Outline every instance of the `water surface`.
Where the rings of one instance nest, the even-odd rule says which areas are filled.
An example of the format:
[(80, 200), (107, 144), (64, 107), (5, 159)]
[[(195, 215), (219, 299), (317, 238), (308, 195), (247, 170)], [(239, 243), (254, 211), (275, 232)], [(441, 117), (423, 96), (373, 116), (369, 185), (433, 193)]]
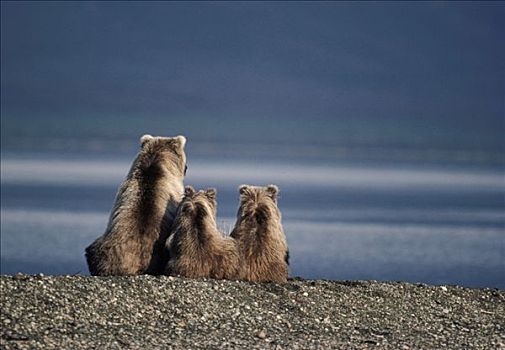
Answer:
[[(295, 160), (282, 158), (265, 161), (190, 157), (186, 183), (199, 188), (212, 186), (218, 189), (218, 222), (223, 231), (229, 232), (233, 226), (238, 202), (237, 186), (242, 183), (259, 184), (276, 183), (281, 189), (279, 204), (291, 253), (291, 275), (307, 278), (398, 280), (436, 284), (456, 284), (475, 287), (505, 287), (505, 214), (503, 172), (499, 167), (423, 165), (403, 163)], [(17, 272), (55, 274), (88, 273), (83, 254), (84, 248), (104, 231), (117, 188), (129, 169), (130, 158), (123, 154), (115, 156), (79, 155), (62, 158), (51, 154), (25, 155), (10, 153), (2, 156), (1, 251), (1, 273), (9, 274)]]

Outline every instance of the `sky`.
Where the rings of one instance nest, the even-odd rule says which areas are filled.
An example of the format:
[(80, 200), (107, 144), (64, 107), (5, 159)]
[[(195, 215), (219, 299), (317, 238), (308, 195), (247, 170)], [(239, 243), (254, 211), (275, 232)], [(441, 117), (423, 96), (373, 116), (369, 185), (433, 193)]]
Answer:
[(16, 148), (18, 140), (58, 138), (135, 138), (147, 132), (162, 135), (184, 134), (193, 140), (296, 143), (351, 145), (367, 144), (503, 151), (505, 130), (505, 2), (150, 2), (1, 2), (1, 121), (2, 148)]

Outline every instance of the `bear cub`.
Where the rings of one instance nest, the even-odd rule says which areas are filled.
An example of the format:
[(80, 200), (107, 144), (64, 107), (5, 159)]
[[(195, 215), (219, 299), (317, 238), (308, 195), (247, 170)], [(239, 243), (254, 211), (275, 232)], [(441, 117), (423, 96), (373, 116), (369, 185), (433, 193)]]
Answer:
[(272, 184), (266, 187), (261, 187), (246, 185), (239, 186), (240, 202), (235, 227), (230, 235), (238, 242), (242, 263), (240, 279), (254, 281), (286, 282), (288, 275), (289, 254), (286, 239), (281, 222), (281, 214), (277, 205), (278, 187)]
[(165, 270), (165, 274), (177, 275), (194, 278), (235, 279), (239, 278), (240, 260), (237, 243), (231, 237), (224, 237), (217, 227), (216, 222), (217, 205), (215, 188), (197, 192), (189, 185), (185, 189), (185, 195), (178, 209), (173, 228), (173, 233), (167, 241), (167, 248), (170, 258)]

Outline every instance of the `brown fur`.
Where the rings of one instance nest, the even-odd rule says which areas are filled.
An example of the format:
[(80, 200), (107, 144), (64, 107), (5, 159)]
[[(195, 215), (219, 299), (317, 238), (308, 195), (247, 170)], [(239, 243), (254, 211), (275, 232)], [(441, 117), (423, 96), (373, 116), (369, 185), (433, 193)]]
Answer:
[(216, 191), (212, 189), (195, 192), (194, 188), (187, 186), (185, 196), (179, 207), (174, 224), (173, 234), (167, 242), (170, 258), (166, 268), (166, 273), (176, 275), (193, 278), (238, 279), (240, 264), (237, 243), (231, 237), (223, 237), (222, 233), (217, 229), (216, 222)]
[(240, 278), (245, 280), (256, 281), (287, 282), (288, 273), (288, 248), (281, 222), (281, 214), (277, 206), (277, 200), (278, 188), (273, 185), (262, 187), (243, 185), (239, 187), (240, 195), (240, 205), (238, 211), (236, 224), (230, 236), (235, 238), (238, 242), (242, 260), (242, 269)]
[(168, 258), (164, 256), (164, 244), (169, 234), (177, 208), (183, 196), (183, 180), (185, 173), (186, 159), (184, 148), (186, 140), (183, 136), (173, 137), (154, 137), (146, 135), (141, 138), (141, 149), (133, 163), (126, 179), (120, 187), (118, 191), (105, 233), (86, 248), (86, 258), (91, 275), (134, 275), (148, 273), (160, 274)]

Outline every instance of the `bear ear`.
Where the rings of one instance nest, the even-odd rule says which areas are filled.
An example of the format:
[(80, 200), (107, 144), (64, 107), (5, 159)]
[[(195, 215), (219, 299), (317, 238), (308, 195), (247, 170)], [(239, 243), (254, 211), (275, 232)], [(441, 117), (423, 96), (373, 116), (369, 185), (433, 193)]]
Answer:
[(142, 147), (148, 142), (154, 139), (154, 137), (153, 136), (149, 134), (147, 134), (143, 135), (140, 139), (140, 144)]
[(249, 185), (241, 185), (240, 187), (239, 185), (240, 200), (242, 201), (252, 197), (253, 195), (253, 186)]
[(244, 184), (239, 186), (239, 191), (240, 195), (246, 195), (249, 191), (249, 187), (251, 186), (247, 185)]
[(185, 189), (185, 193), (184, 191), (185, 196), (190, 196), (194, 194), (195, 194), (195, 189), (191, 186), (186, 186)]
[(278, 195), (279, 191), (278, 187), (275, 185), (269, 185), (266, 187), (266, 191), (269, 196), (274, 200), (276, 200)]
[(179, 135), (174, 138), (181, 149), (184, 149), (186, 142), (187, 141), (185, 137), (181, 135)]
[(216, 199), (217, 194), (217, 190), (214, 188), (210, 188), (205, 191), (205, 194), (209, 199), (214, 200)]

